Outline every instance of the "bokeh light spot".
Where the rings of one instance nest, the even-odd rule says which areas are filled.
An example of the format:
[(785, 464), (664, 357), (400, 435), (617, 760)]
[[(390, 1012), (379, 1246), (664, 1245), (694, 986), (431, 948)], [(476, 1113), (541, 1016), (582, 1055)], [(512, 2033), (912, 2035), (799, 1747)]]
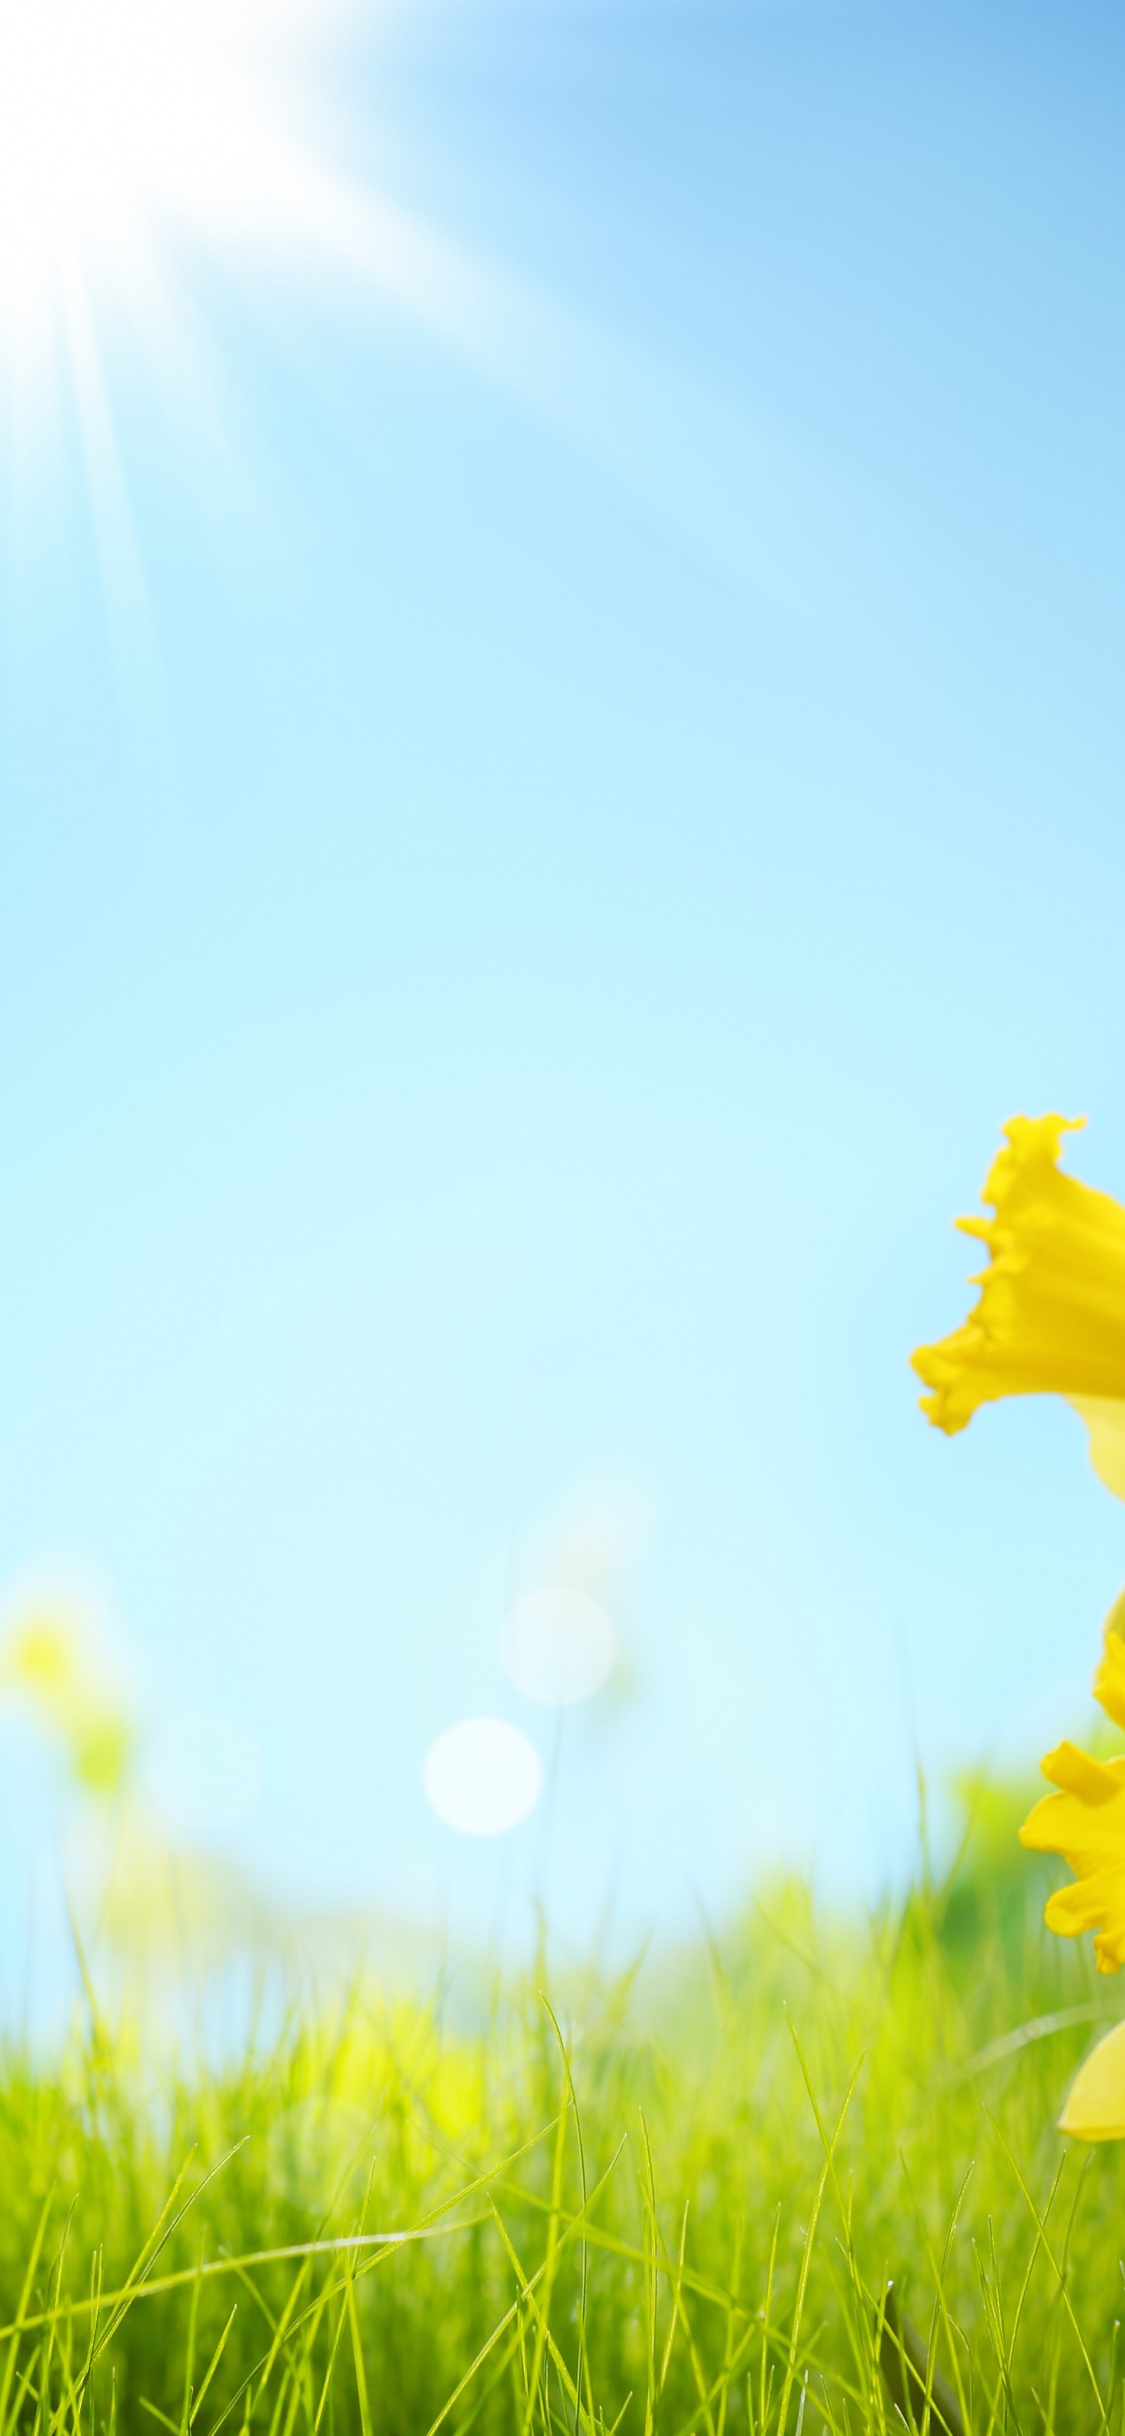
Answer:
[(427, 1755), (423, 1782), (429, 1803), (444, 1822), (463, 1833), (483, 1836), (503, 1833), (521, 1823), (534, 1809), (542, 1788), (542, 1765), (534, 1745), (522, 1730), (494, 1717), (466, 1719), (439, 1735)]

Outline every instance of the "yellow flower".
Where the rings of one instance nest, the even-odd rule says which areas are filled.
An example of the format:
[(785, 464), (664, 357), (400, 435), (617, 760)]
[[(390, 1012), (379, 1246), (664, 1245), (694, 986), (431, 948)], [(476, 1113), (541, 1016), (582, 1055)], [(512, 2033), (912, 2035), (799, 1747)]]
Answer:
[[(1047, 1925), (1061, 1935), (1077, 1935), (1090, 1928), (1097, 1930), (1095, 1949), (1099, 1971), (1116, 1973), (1125, 1958), (1125, 1756), (1101, 1762), (1066, 1740), (1044, 1758), (1041, 1772), (1060, 1790), (1040, 1800), (1020, 1830), (1020, 1841), (1030, 1850), (1060, 1852), (1075, 1873), (1075, 1881), (1051, 1894), (1044, 1914)], [(1121, 1605), (1119, 1601), (1106, 1624), (1103, 1657), (1094, 1680), (1094, 1694), (1113, 1721), (1125, 1728), (1125, 1643), (1120, 1634)]]
[[(1059, 1790), (1039, 1801), (1020, 1830), (1021, 1843), (1032, 1850), (1060, 1852), (1075, 1873), (1073, 1883), (1052, 1893), (1045, 1908), (1045, 1923), (1059, 1934), (1072, 1936), (1094, 1928), (1098, 1971), (1116, 1974), (1125, 1959), (1125, 1756), (1101, 1763), (1066, 1740), (1042, 1761), (1043, 1773)], [(1125, 2138), (1125, 2022), (1102, 2039), (1078, 2072), (1060, 2119), (1060, 2129), (1090, 2142)], [(1112, 1721), (1125, 1728), (1125, 1596), (1116, 1603), (1105, 1626), (1103, 1656), (1092, 1688)]]
[(112, 1796), (123, 1786), (133, 1754), (134, 1734), (130, 1722), (93, 1667), (83, 1643), (80, 1619), (53, 1607), (35, 1605), (24, 1614), (5, 1644), (0, 1645), (0, 1701), (9, 1691), (22, 1699), (63, 1744), (73, 1778), (89, 1794)]
[(1125, 2021), (1104, 2036), (1083, 2064), (1071, 2088), (1058, 2127), (1070, 2135), (1091, 2142), (1125, 2138)]
[(958, 1221), (962, 1230), (986, 1243), (990, 1264), (979, 1278), (980, 1298), (963, 1326), (937, 1344), (918, 1349), (912, 1364), (930, 1392), (920, 1400), (931, 1422), (950, 1434), (963, 1428), (981, 1404), (1012, 1394), (1060, 1393), (1080, 1412), (1090, 1431), (1092, 1461), (1106, 1485), (1125, 1498), (1125, 1209), (1116, 1200), (1061, 1172), (1058, 1163), (1063, 1134), (1076, 1128), (1076, 1121), (1051, 1114), (1035, 1120), (1019, 1116), (1004, 1128), (1007, 1144), (993, 1163), (982, 1194), (996, 1215)]

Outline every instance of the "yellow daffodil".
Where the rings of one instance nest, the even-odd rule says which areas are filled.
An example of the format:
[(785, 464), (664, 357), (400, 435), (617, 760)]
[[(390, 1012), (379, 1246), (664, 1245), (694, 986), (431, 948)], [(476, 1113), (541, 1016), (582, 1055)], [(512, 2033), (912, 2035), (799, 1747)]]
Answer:
[[(1065, 1740), (1041, 1762), (1044, 1774), (1059, 1790), (1039, 1801), (1020, 1830), (1021, 1841), (1028, 1849), (1061, 1853), (1075, 1874), (1073, 1882), (1050, 1895), (1045, 1911), (1046, 1924), (1061, 1935), (1073, 1936), (1093, 1928), (1098, 1971), (1116, 1974), (1125, 1959), (1125, 1756), (1101, 1762)], [(1059, 2125), (1073, 2136), (1092, 2141), (1125, 2138), (1125, 2026), (1122, 2022), (1101, 2041), (1076, 2076)], [(1125, 1729), (1125, 1599), (1112, 1610), (1105, 1632), (1103, 1657), (1094, 1681), (1094, 1693), (1109, 1717)]]
[[(1064, 1936), (1096, 1929), (1095, 1949), (1099, 1971), (1116, 1973), (1125, 1957), (1125, 1756), (1100, 1762), (1066, 1740), (1044, 1758), (1041, 1772), (1060, 1790), (1039, 1801), (1020, 1831), (1021, 1842), (1031, 1850), (1060, 1852), (1075, 1873), (1074, 1882), (1052, 1894), (1044, 1911), (1047, 1925)], [(1094, 1682), (1095, 1695), (1113, 1721), (1125, 1728), (1125, 1644), (1110, 1620), (1105, 1636), (1104, 1654)]]
[(1060, 1393), (1078, 1410), (1089, 1427), (1092, 1460), (1105, 1484), (1125, 1498), (1125, 1206), (1062, 1172), (1058, 1165), (1063, 1135), (1081, 1122), (1050, 1115), (1036, 1119), (1017, 1117), (1004, 1128), (1007, 1145), (994, 1161), (982, 1192), (995, 1217), (962, 1219), (958, 1225), (988, 1247), (989, 1265), (976, 1280), (981, 1296), (963, 1326), (937, 1344), (918, 1349), (912, 1363), (930, 1392), (920, 1400), (931, 1422), (948, 1433), (963, 1429), (981, 1404), (1012, 1394)]
[(114, 1796), (124, 1784), (132, 1759), (135, 1739), (131, 1724), (84, 1645), (80, 1619), (54, 1607), (34, 1605), (24, 1613), (0, 1650), (0, 1702), (9, 1692), (25, 1703), (63, 1746), (74, 1781), (85, 1791), (98, 1796)]

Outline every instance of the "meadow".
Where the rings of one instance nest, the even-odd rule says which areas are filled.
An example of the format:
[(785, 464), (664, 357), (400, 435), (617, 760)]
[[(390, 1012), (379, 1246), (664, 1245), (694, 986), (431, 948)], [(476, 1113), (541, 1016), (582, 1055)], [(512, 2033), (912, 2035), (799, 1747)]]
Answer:
[(1115, 2009), (1114, 1981), (1097, 1978), (1088, 1946), (1051, 1937), (1041, 1925), (1042, 1896), (1062, 1870), (1017, 1848), (1018, 1800), (976, 1787), (956, 1860), (863, 1919), (822, 1916), (799, 1883), (776, 1884), (722, 1937), (607, 1982), (539, 1962), (516, 1980), (448, 1972), (426, 1999), (386, 1996), (365, 1976), (333, 2004), (295, 1997), (282, 2027), (252, 2037), (224, 2062), (147, 2030), (135, 2004), (102, 2010), (89, 1987), (69, 2039), (50, 2060), (7, 2046), (0, 2078), (0, 2430), (258, 2430), (269, 2436), (621, 2430), (623, 2436), (756, 2436), (918, 2427), (1090, 2431), (1119, 2423), (1124, 2169), (1119, 2145), (1077, 2146), (1054, 2127), (1069, 2076)]

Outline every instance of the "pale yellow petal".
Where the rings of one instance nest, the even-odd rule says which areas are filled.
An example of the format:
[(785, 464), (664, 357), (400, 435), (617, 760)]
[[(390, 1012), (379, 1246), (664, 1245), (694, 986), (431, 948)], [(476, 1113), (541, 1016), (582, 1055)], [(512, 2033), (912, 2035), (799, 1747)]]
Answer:
[(1094, 1469), (1101, 1481), (1118, 1498), (1125, 1500), (1125, 1402), (1116, 1398), (1098, 1398), (1071, 1396), (1068, 1400), (1086, 1424), (1089, 1435), (1089, 1456)]
[(1082, 2065), (1068, 2096), (1060, 2121), (1060, 2130), (1089, 2143), (1125, 2137), (1125, 2021), (1109, 2032)]
[(1119, 1599), (1111, 1610), (1104, 1629), (1103, 1655), (1093, 1685), (1095, 1695), (1105, 1711), (1117, 1725), (1125, 1729), (1125, 1642), (1121, 1629), (1125, 1599)]

